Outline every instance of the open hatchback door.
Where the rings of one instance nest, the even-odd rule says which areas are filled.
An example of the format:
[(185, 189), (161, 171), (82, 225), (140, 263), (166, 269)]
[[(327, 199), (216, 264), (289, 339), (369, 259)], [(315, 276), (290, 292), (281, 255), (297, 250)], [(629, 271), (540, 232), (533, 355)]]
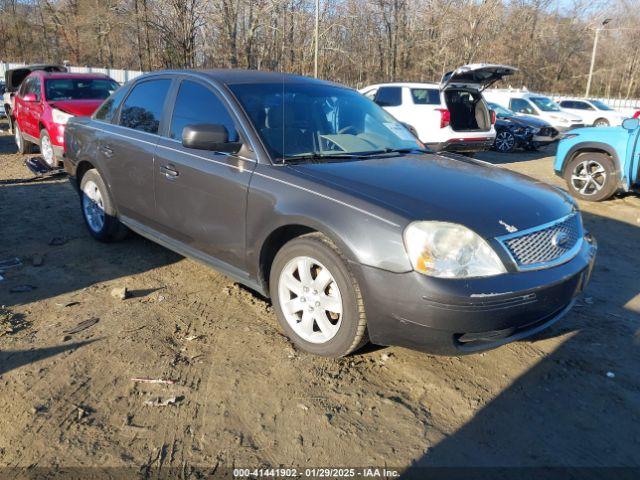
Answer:
[(40, 64), (36, 65), (30, 65), (13, 69), (7, 70), (5, 74), (6, 92), (12, 92), (17, 91), (21, 83), (28, 75), (34, 71), (59, 72), (67, 72), (67, 68), (59, 65), (53, 65)]
[(504, 77), (515, 73), (519, 70), (514, 67), (504, 65), (488, 64), (468, 64), (460, 67), (453, 71), (443, 75), (440, 85), (440, 89), (444, 91), (448, 88), (453, 87), (468, 87), (476, 89), (480, 92)]

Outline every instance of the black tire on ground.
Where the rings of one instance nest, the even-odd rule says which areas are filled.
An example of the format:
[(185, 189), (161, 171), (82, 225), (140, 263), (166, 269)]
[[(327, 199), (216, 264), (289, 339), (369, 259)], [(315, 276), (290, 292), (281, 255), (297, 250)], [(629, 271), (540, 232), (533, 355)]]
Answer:
[[(285, 332), (295, 345), (304, 350), (313, 354), (329, 357), (340, 357), (345, 356), (359, 349), (369, 341), (363, 300), (357, 280), (349, 270), (347, 262), (333, 242), (321, 233), (312, 233), (295, 238), (281, 248), (276, 255), (271, 268), (269, 281), (271, 297), (278, 321)], [(323, 343), (313, 343), (305, 340), (294, 331), (283, 314), (279, 296), (279, 283), (281, 272), (290, 260), (300, 256), (306, 256), (311, 257), (327, 268), (335, 280), (342, 298), (342, 314), (340, 327), (334, 337)]]
[(501, 153), (509, 153), (514, 151), (516, 146), (516, 138), (510, 131), (506, 130), (502, 130), (496, 133), (496, 137), (494, 141), (494, 148)]
[[(80, 184), (80, 203), (82, 215), (89, 232), (96, 240), (107, 243), (119, 241), (125, 238), (129, 231), (127, 227), (118, 220), (116, 211), (112, 200), (104, 182), (99, 172), (95, 169), (90, 169), (82, 177)], [(85, 197), (89, 200), (85, 193), (85, 187), (91, 182), (96, 185), (102, 198), (103, 208), (105, 214), (104, 221), (102, 228), (98, 230), (94, 230), (89, 223), (84, 207)]]
[[(617, 191), (618, 185), (618, 180), (615, 167), (613, 161), (607, 154), (599, 152), (585, 152), (577, 155), (567, 164), (564, 174), (564, 178), (571, 194), (578, 198), (589, 201), (602, 201), (608, 199)], [(587, 179), (589, 180), (581, 180), (581, 178)]]
[(594, 121), (593, 126), (609, 126), (610, 124), (610, 123), (607, 119), (603, 118), (599, 118)]
[(35, 149), (35, 145), (29, 141), (25, 140), (16, 122), (14, 120), (14, 138), (16, 145), (19, 154), (29, 154), (33, 153)]

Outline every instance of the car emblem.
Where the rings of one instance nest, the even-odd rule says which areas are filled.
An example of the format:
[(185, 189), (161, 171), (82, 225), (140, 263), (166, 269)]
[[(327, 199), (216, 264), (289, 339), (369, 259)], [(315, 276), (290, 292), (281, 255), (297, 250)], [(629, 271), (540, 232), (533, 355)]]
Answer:
[(558, 233), (554, 234), (551, 240), (552, 245), (556, 247), (564, 247), (568, 241), (569, 240), (569, 236), (564, 232), (556, 232)]

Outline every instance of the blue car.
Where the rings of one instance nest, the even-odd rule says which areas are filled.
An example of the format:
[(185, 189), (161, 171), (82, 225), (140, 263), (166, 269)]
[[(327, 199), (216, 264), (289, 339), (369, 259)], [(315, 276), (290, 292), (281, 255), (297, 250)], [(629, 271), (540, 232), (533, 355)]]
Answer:
[(640, 181), (640, 147), (639, 143), (640, 133), (640, 119), (630, 118), (623, 121), (621, 127), (601, 127), (576, 129), (566, 133), (558, 145), (554, 167), (555, 173), (565, 179), (571, 194), (578, 198), (590, 201), (603, 201), (620, 191), (630, 191), (638, 189)]

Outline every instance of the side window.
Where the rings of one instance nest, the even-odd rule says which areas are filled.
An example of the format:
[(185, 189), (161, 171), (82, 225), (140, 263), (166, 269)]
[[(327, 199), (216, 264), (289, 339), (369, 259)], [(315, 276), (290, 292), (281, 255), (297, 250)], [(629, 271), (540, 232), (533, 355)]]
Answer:
[(41, 82), (39, 77), (35, 77), (33, 80), (32, 86), (30, 90), (30, 92), (35, 94), (37, 100), (39, 101), (41, 98)]
[(572, 101), (563, 101), (559, 103), (562, 108), (569, 108), (567, 109), (575, 108), (574, 106), (574, 102)]
[(584, 102), (576, 101), (574, 103), (575, 107), (573, 107), (582, 110), (594, 110), (594, 108), (590, 105)]
[(378, 105), (383, 107), (400, 106), (402, 103), (402, 87), (381, 87), (377, 92), (374, 100)]
[(163, 107), (167, 93), (171, 83), (170, 79), (153, 80), (145, 81), (133, 87), (131, 92), (125, 101), (120, 116), (120, 125), (125, 127), (143, 131), (148, 133), (157, 134), (159, 128)]
[(169, 137), (176, 140), (182, 140), (182, 132), (185, 126), (196, 124), (215, 124), (224, 125), (227, 129), (229, 141), (233, 142), (238, 141), (238, 133), (232, 118), (225, 106), (215, 93), (205, 86), (199, 83), (185, 80), (181, 84), (176, 99), (169, 133)]
[(111, 123), (118, 108), (128, 88), (119, 88), (109, 97), (105, 101), (94, 114), (93, 118), (104, 122)]
[(19, 96), (21, 97), (28, 93), (29, 93), (31, 86), (33, 82), (33, 78), (27, 78), (21, 85), (19, 91)]
[(521, 113), (533, 115), (537, 115), (537, 113), (533, 107), (531, 106), (527, 100), (514, 98), (510, 100), (510, 109), (516, 112)]
[(441, 101), (440, 98), (440, 89), (411, 89), (411, 93), (413, 100), (414, 104), (421, 105), (440, 105)]

